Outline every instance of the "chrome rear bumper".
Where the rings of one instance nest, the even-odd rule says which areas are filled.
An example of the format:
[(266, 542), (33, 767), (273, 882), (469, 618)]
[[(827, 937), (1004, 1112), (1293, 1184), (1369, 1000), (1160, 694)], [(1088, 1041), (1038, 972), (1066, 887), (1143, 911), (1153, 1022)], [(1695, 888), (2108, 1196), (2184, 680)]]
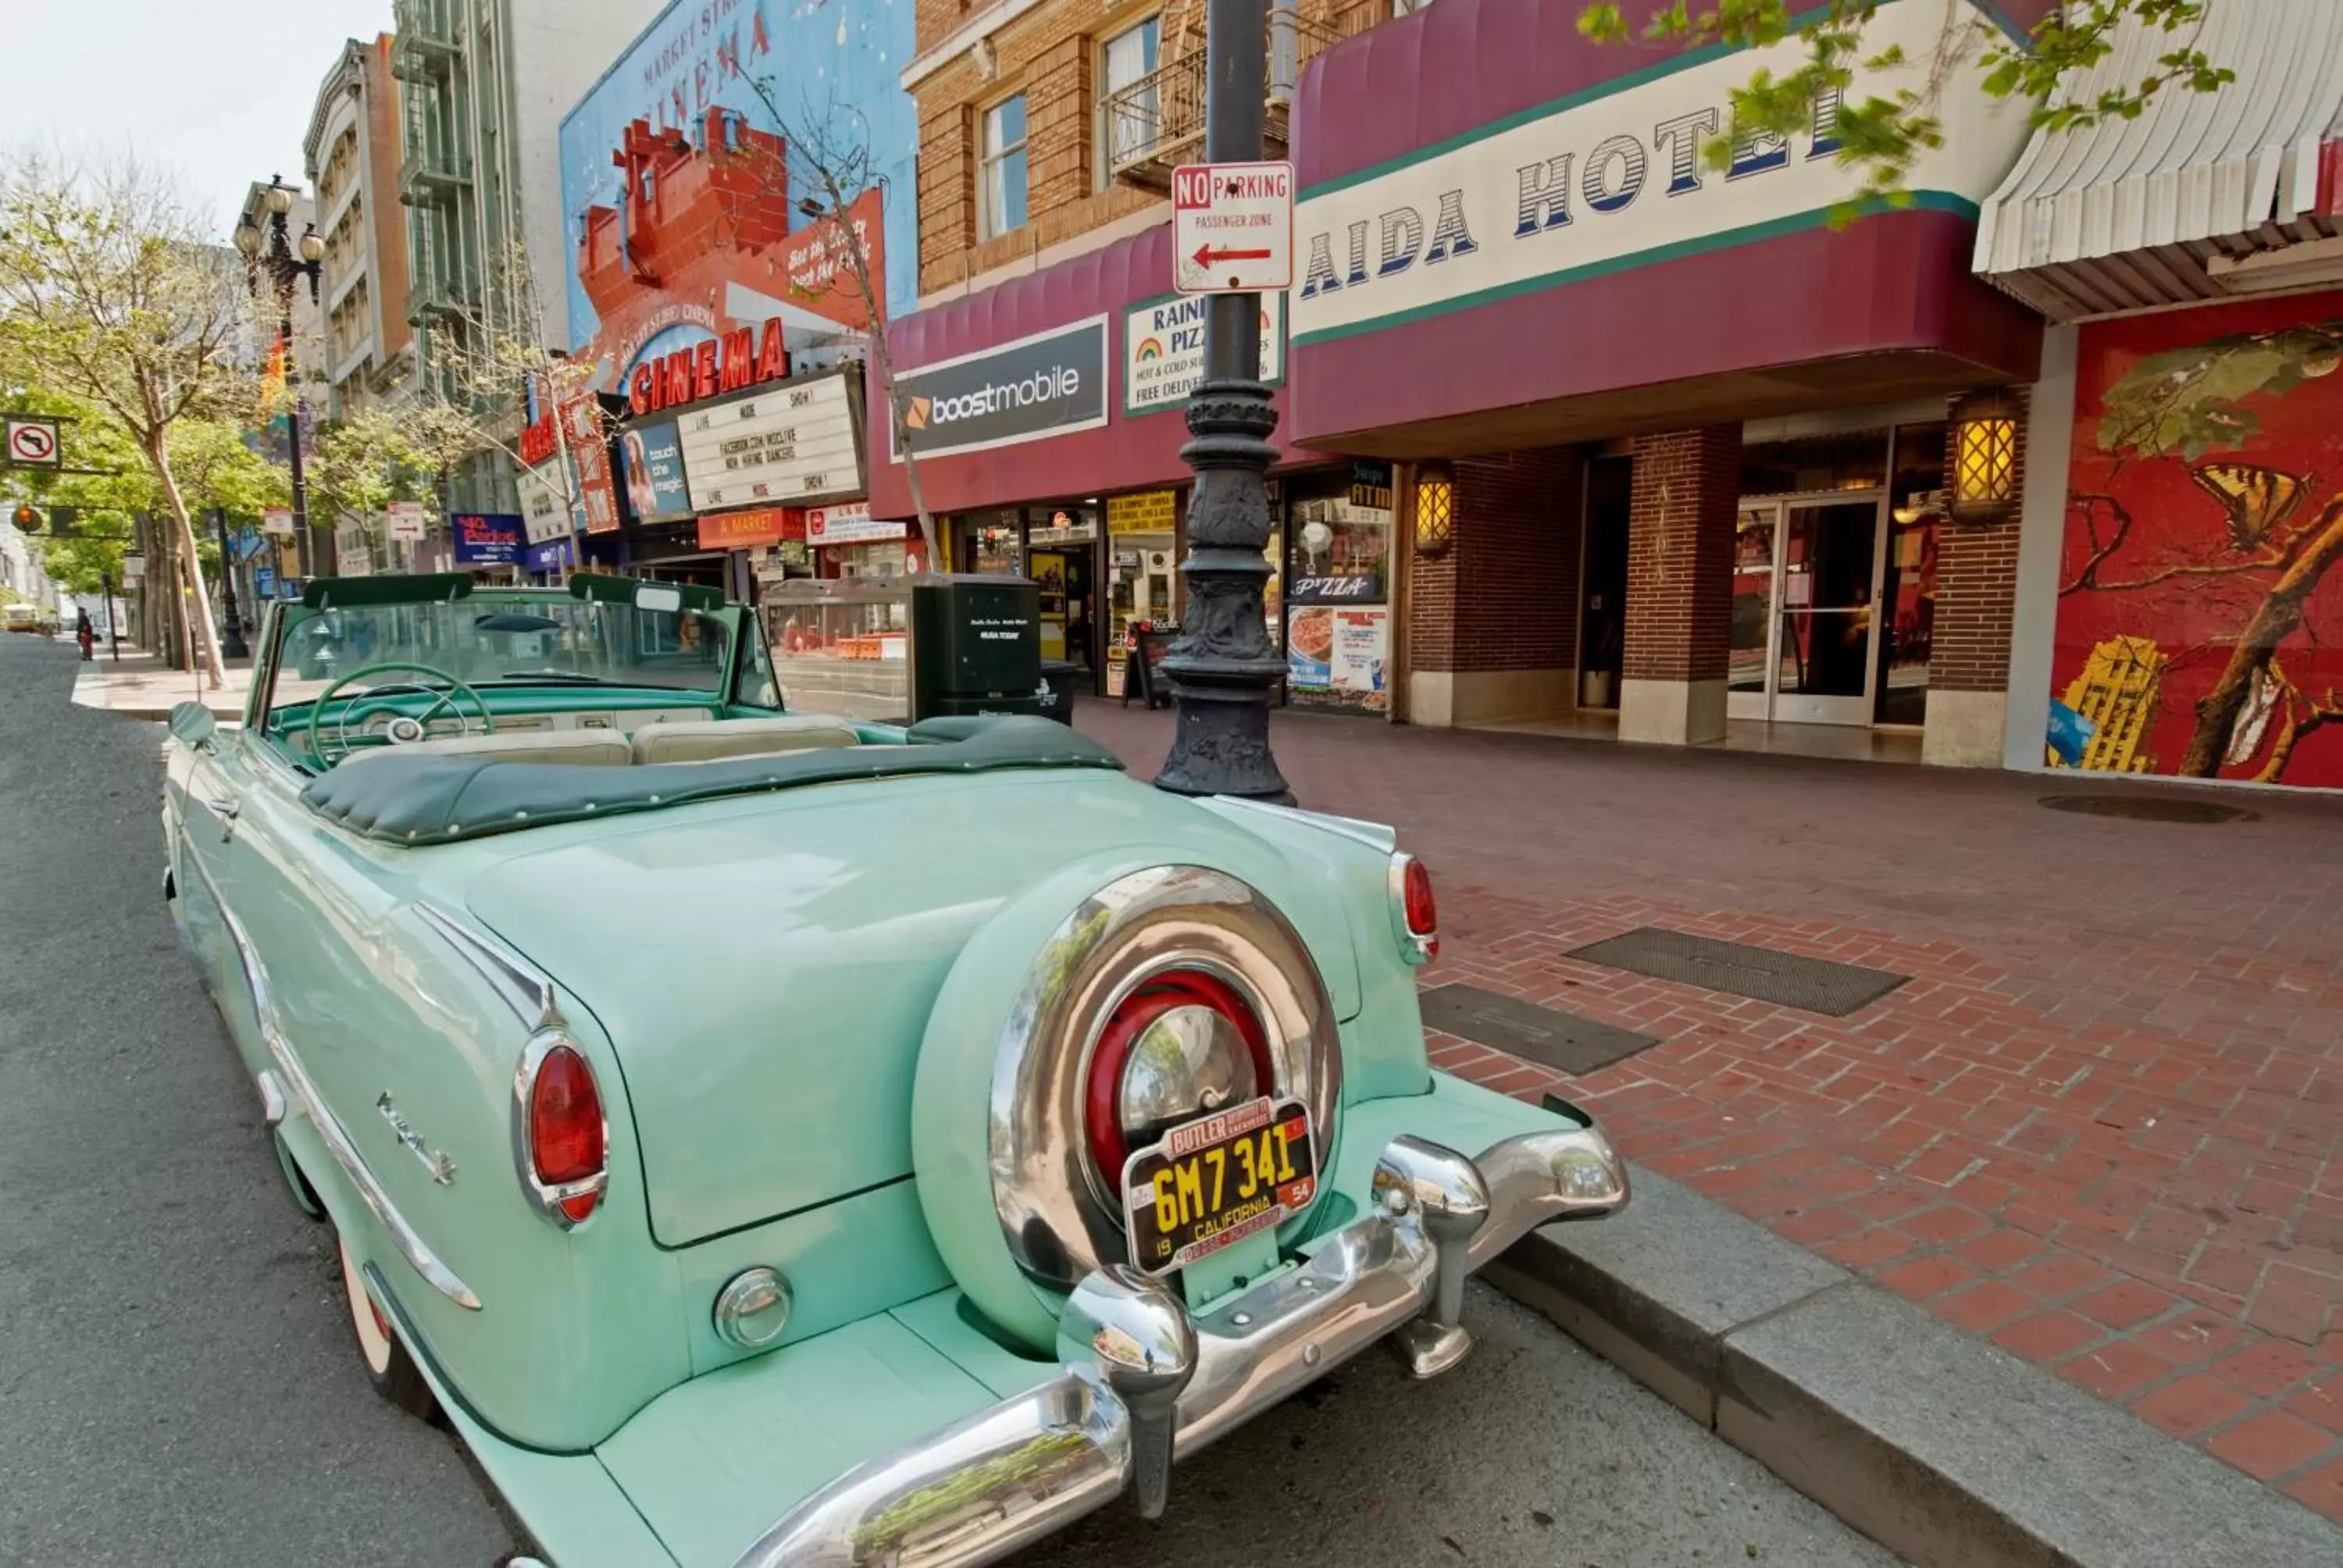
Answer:
[(1091, 1273), (1069, 1299), (1058, 1338), (1062, 1371), (1045, 1383), (850, 1472), (785, 1514), (739, 1559), (735, 1568), (970, 1568), (1009, 1555), (1131, 1491), (1149, 1516), (1162, 1509), (1173, 1451), (1184, 1458), (1390, 1334), (1415, 1375), (1431, 1376), (1457, 1363), (1471, 1343), (1458, 1319), (1463, 1280), (1541, 1223), (1612, 1214), (1629, 1201), (1625, 1164), (1598, 1128), (1536, 1131), (1500, 1141), (1473, 1160), (1412, 1136), (1394, 1139), (1376, 1166), (1373, 1211), (1321, 1241), (1303, 1262), (1193, 1317), (1162, 1287), (1120, 1265)]

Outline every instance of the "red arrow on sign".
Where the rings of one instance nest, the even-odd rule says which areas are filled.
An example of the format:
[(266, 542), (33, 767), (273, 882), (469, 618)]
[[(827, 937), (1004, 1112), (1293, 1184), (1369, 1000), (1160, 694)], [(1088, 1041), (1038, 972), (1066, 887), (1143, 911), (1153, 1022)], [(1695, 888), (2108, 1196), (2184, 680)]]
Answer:
[(1208, 269), (1219, 262), (1261, 259), (1265, 260), (1271, 258), (1272, 253), (1270, 249), (1224, 249), (1215, 250), (1208, 245), (1200, 246), (1193, 258), (1199, 266)]

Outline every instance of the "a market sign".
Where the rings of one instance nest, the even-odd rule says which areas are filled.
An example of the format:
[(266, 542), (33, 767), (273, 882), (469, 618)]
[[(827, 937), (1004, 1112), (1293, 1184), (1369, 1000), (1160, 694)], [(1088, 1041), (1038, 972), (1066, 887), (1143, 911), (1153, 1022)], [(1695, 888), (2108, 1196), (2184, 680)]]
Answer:
[[(1803, 45), (1795, 36), (1767, 50), (1694, 53), (1674, 63), (1502, 121), (1461, 145), (1453, 140), (1304, 189), (1297, 214), (1302, 269), (1292, 305), (1294, 347), (1705, 250), (1827, 225), (1834, 206), (1859, 188), (1855, 174), (1836, 162), (1839, 94), (1819, 99), (1808, 126), (1795, 135), (1752, 134), (1735, 141), (1727, 170), (1710, 169), (1700, 156), (1704, 143), (1730, 130), (1730, 91), (1758, 71), (1795, 69)], [(1942, 89), (1943, 146), (1923, 150), (1906, 177), (1916, 206), (1970, 214), (2000, 180), (2026, 136), (2026, 113), (1982, 93), (1970, 62)], [(1944, 6), (1917, 0), (1888, 0), (1865, 33), (1866, 56), (1898, 48), (1908, 65), (1858, 73), (1853, 98), (1923, 88), (1944, 25)]]
[(627, 392), (633, 414), (639, 418), (659, 411), (699, 401), (759, 384), (786, 378), (789, 367), (780, 317), (766, 320), (761, 330), (741, 327), (666, 356), (638, 361), (628, 377)]
[[(1209, 307), (1209, 296), (1179, 297), (1141, 307), (1126, 314), (1123, 329), (1123, 407), (1127, 417), (1181, 407), (1203, 377), (1205, 322)], [(1262, 294), (1261, 380), (1272, 384), (1282, 382), (1285, 296), (1281, 291)]]
[[(921, 457), (982, 450), (1095, 428), (1107, 424), (1108, 317), (1097, 316), (996, 347), (896, 374), (897, 389), (909, 401), (904, 421), (909, 451)], [(903, 457), (890, 432), (890, 451), (896, 462)]]
[(790, 539), (804, 539), (807, 527), (804, 513), (795, 508), (766, 508), (738, 512), (713, 514), (699, 518), (698, 527), (698, 545), (702, 550), (728, 550), (760, 548)]
[(678, 419), (679, 444), (692, 509), (699, 512), (759, 504), (810, 505), (863, 495), (860, 409), (852, 392), (854, 371), (850, 367), (773, 387), (750, 396), (686, 413)]

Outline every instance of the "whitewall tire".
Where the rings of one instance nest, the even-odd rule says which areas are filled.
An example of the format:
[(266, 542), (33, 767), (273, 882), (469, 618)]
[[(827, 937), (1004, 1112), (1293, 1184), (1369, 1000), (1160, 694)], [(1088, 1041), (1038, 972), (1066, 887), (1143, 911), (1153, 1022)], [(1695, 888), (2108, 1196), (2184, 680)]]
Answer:
[(337, 1235), (340, 1269), (351, 1328), (370, 1382), (378, 1395), (397, 1408), (421, 1420), (433, 1420), (438, 1410), (437, 1400), (412, 1357), (398, 1341), (392, 1323), (369, 1292), (361, 1269), (346, 1239)]

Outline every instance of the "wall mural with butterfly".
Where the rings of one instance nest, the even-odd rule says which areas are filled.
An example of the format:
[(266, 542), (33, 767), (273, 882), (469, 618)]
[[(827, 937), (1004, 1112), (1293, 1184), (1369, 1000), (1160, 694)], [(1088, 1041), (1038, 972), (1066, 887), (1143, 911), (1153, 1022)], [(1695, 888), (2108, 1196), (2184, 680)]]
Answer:
[(2076, 420), (2049, 713), (2048, 761), (2054, 766), (2343, 788), (2343, 294), (2321, 294), (2089, 324), (2080, 330)]

